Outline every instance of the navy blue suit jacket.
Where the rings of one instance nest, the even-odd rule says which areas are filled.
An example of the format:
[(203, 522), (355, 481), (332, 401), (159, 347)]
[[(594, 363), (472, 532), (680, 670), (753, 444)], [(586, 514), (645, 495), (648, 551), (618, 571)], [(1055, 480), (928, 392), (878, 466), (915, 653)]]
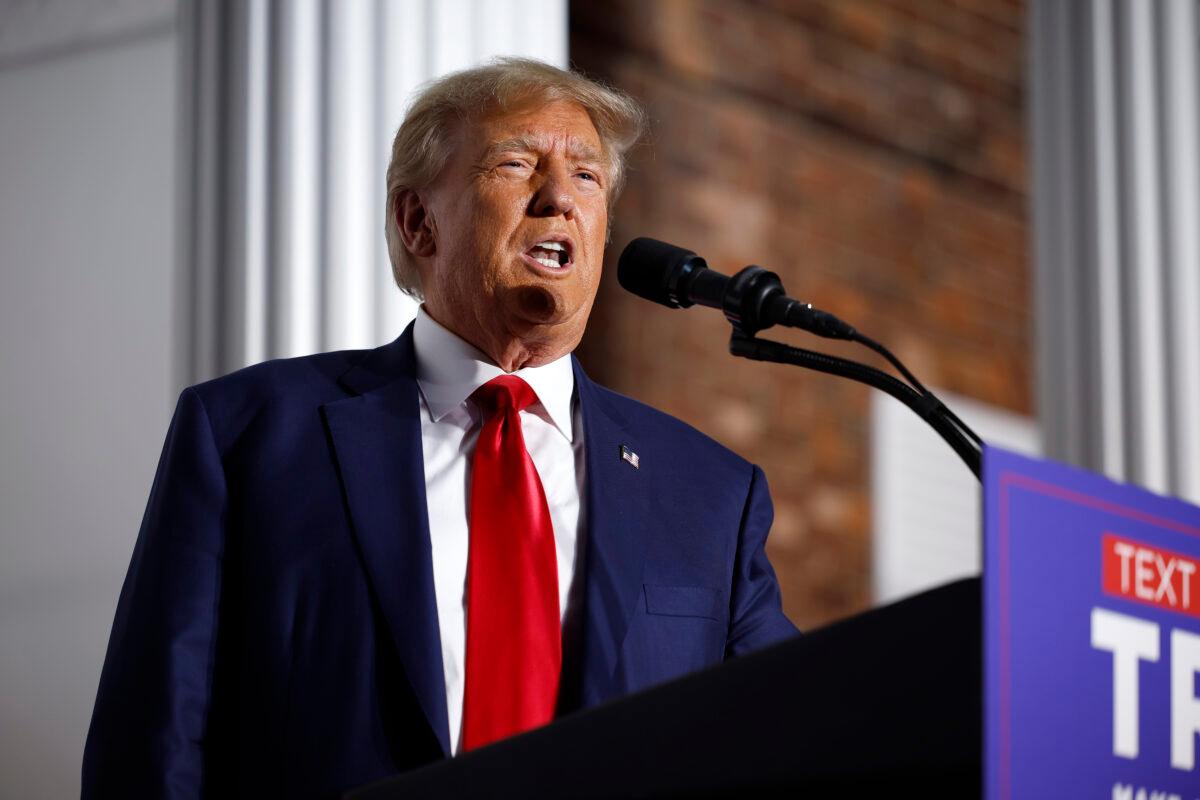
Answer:
[[(418, 394), (411, 328), (395, 341), (372, 351), (344, 351), (260, 364), (183, 391), (172, 421), (116, 614), (84, 756), (83, 797), (323, 797), (448, 755), (448, 723), (427, 521)], [(594, 705), (790, 636), (796, 630), (781, 612), (778, 584), (762, 549), (773, 515), (763, 472), (678, 420), (596, 385), (573, 363), (585, 437), (586, 483), (581, 625), (567, 640), (560, 711)], [(622, 444), (639, 455), (639, 469), (620, 458)]]

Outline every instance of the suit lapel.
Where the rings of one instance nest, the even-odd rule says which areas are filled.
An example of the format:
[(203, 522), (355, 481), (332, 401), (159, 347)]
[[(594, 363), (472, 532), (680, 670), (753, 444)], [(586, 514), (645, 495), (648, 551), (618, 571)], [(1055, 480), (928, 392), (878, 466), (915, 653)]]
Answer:
[(643, 566), (649, 521), (643, 469), (635, 468), (620, 456), (622, 445), (637, 453), (638, 447), (611, 401), (584, 373), (577, 360), (573, 361), (585, 435), (586, 469), (585, 599), (579, 700), (587, 707), (622, 691), (614, 676), (621, 645), (642, 590)]
[[(357, 543), (374, 593), (417, 700), (446, 756), (450, 754), (446, 699), (433, 577), (425, 488), (419, 402), (411, 326), (397, 340), (372, 352), (364, 361), (349, 370), (339, 381), (356, 395), (323, 405), (322, 412), (332, 441)], [(649, 518), (643, 472), (620, 457), (622, 445), (637, 453), (639, 448), (617, 409), (572, 358), (584, 429), (586, 454), (586, 521), (584, 568), (584, 599), (579, 700), (587, 707), (622, 692), (615, 675), (620, 649), (641, 592)]]
[(326, 404), (322, 410), (333, 444), (353, 528), (371, 586), (418, 701), (446, 756), (450, 754), (446, 698), (432, 568), (415, 363), (411, 325), (396, 341), (378, 349), (340, 378), (340, 382), (358, 395)]

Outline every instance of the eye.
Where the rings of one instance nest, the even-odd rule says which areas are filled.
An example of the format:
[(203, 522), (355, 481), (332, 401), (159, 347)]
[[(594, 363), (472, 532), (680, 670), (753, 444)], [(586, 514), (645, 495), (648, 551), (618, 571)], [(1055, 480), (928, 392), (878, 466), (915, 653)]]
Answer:
[(581, 171), (576, 176), (588, 182), (599, 183), (599, 178), (597, 174), (591, 171)]
[(498, 163), (497, 168), (507, 170), (527, 170), (532, 169), (532, 165), (524, 159), (516, 158), (509, 158)]

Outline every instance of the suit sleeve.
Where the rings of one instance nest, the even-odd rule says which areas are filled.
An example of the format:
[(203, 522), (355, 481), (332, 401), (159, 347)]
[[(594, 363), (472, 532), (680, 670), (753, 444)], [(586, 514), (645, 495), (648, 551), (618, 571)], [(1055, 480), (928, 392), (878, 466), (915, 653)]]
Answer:
[(209, 417), (198, 394), (190, 388), (183, 391), (172, 420), (116, 612), (83, 759), (82, 798), (185, 798), (201, 796), (203, 773), (203, 743), (210, 698), (227, 496), (224, 474)]
[(725, 658), (732, 658), (796, 635), (797, 630), (782, 610), (780, 589), (773, 569), (765, 554), (765, 544), (773, 519), (773, 508), (764, 472), (757, 466), (753, 466), (749, 491), (739, 533), (731, 593), (730, 628), (726, 645)]

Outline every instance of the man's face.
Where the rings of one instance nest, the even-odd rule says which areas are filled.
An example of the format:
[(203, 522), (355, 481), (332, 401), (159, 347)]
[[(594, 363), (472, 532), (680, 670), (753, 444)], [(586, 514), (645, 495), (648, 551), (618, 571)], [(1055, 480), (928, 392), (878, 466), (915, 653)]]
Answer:
[(507, 370), (545, 363), (573, 350), (581, 338), (598, 287), (607, 229), (608, 163), (604, 157), (600, 138), (585, 110), (572, 102), (557, 101), (491, 117), (460, 129), (454, 152), (436, 182), (421, 194), (435, 250), (421, 268), (426, 308), (433, 318), (479, 348)]

